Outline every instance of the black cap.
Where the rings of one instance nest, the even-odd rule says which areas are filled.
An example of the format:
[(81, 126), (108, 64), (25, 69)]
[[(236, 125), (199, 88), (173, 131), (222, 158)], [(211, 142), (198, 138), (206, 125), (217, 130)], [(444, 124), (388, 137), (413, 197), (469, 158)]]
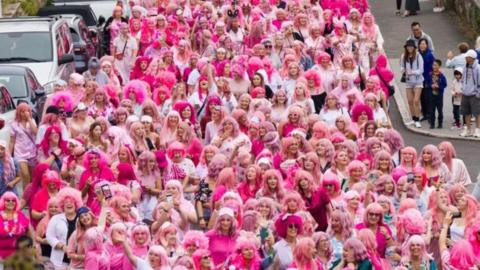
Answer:
[(404, 47), (405, 47), (405, 48), (410, 46), (411, 47), (417, 48), (415, 47), (417, 47), (415, 41), (411, 39), (407, 40)]
[(58, 107), (51, 105), (47, 108), (46, 113), (50, 113), (58, 115), (60, 112), (58, 108)]

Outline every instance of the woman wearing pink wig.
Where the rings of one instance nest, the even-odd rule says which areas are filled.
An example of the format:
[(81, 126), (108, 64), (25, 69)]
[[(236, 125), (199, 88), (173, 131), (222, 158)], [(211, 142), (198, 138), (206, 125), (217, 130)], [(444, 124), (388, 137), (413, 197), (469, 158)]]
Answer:
[(209, 249), (214, 265), (220, 266), (224, 263), (230, 253), (231, 254), (234, 250), (236, 241), (238, 237), (237, 226), (237, 221), (235, 217), (233, 209), (223, 207), (219, 210), (214, 228), (206, 233), (206, 235), (209, 239)]
[(63, 159), (69, 152), (67, 148), (67, 144), (62, 135), (61, 129), (57, 126), (49, 126), (46, 130), (38, 148), (38, 158), (40, 162), (49, 164), (51, 169), (58, 172), (61, 170), (62, 164)]
[(448, 141), (442, 141), (438, 146), (442, 159), (443, 163), (447, 165), (451, 175), (451, 179), (450, 184), (459, 183), (465, 186), (471, 184), (471, 181), (469, 173), (462, 159), (457, 158), (455, 149), (452, 143)]
[(404, 244), (402, 248), (402, 257), (401, 264), (409, 269), (420, 269), (433, 270), (437, 269), (436, 264), (431, 255), (427, 253), (426, 245), (424, 239), (418, 235), (414, 235), (408, 239)]
[(17, 239), (23, 235), (28, 235), (33, 238), (33, 233), (29, 226), (29, 220), (23, 213), (20, 208), (20, 202), (17, 196), (13, 192), (7, 191), (0, 198), (0, 222), (4, 225), (0, 227), (0, 258), (4, 260), (15, 252)]

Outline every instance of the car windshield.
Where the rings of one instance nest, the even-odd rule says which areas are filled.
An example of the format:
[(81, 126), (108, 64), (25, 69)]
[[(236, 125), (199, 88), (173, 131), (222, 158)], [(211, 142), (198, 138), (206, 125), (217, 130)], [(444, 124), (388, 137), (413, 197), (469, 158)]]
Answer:
[(6, 75), (0, 74), (0, 84), (2, 84), (6, 86), (6, 87), (9, 91), (12, 97), (13, 98), (17, 98), (26, 97), (27, 95), (27, 87), (25, 79), (26, 78), (22, 75)]
[[(11, 32), (9, 33), (0, 33), (0, 62), (47, 62), (52, 61), (53, 56), (52, 43), (51, 37), (49, 32)], [(32, 44), (35, 44), (35, 49), (32, 49)]]

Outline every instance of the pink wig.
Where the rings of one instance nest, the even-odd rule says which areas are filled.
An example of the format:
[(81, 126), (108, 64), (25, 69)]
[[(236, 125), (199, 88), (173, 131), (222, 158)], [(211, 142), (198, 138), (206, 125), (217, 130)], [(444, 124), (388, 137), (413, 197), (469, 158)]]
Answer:
[(424, 146), (421, 152), (419, 160), (419, 164), (423, 167), (427, 166), (426, 165), (423, 159), (423, 153), (427, 152), (427, 151), (431, 153), (431, 166), (434, 168), (438, 168), (441, 166), (442, 160), (440, 153), (438, 149), (435, 145), (429, 144), (425, 146)]
[(315, 243), (313, 239), (305, 237), (306, 238), (300, 238), (297, 242), (293, 250), (293, 256), (295, 264), (298, 269), (312, 269), (312, 265), (316, 266), (316, 262), (315, 258), (312, 257), (312, 251), (315, 247)]
[(325, 149), (325, 158), (326, 160), (331, 162), (332, 161), (335, 154), (335, 149), (332, 143), (329, 139), (325, 138), (323, 138), (319, 140), (318, 145), (323, 146)]
[(177, 152), (181, 152), (182, 157), (185, 157), (186, 153), (185, 147), (182, 143), (175, 141), (169, 145), (167, 150), (167, 154), (170, 159), (173, 159), (174, 157), (174, 153)]
[(16, 108), (15, 117), (15, 121), (19, 122), (21, 118), (21, 112), (25, 111), (32, 115), (32, 110), (29, 104), (28, 104), (24, 102), (18, 104)]
[(147, 247), (149, 244), (151, 236), (150, 235), (150, 231), (148, 226), (144, 224), (135, 224), (131, 229), (131, 241), (135, 246), (135, 235), (139, 233), (145, 233), (147, 236), (147, 240), (143, 245), (143, 247)]
[(252, 269), (260, 269), (261, 259), (258, 253), (258, 251), (260, 244), (256, 236), (252, 233), (244, 233), (239, 236), (236, 242), (235, 249), (237, 256), (235, 256), (232, 262), (236, 266), (240, 269), (244, 269), (245, 266), (247, 266), (243, 256), (242, 251), (246, 249), (251, 249), (254, 255), (250, 262), (249, 262)]
[(249, 77), (251, 77), (259, 70), (263, 68), (263, 61), (258, 57), (251, 57), (248, 61), (248, 67), (247, 71), (249, 75)]
[[(195, 115), (196, 115), (194, 107), (187, 101), (178, 101), (173, 105), (173, 109), (179, 113), (181, 118), (184, 122), (186, 120), (190, 121), (191, 124), (195, 124), (196, 123), (196, 119)], [(191, 114), (190, 119), (184, 119), (182, 115), (183, 110), (187, 108), (187, 107), (190, 108)]]
[(379, 169), (381, 159), (387, 159), (390, 161), (388, 171), (391, 172), (394, 166), (393, 161), (392, 163), (392, 158), (390, 153), (384, 150), (381, 150), (375, 154), (374, 161), (374, 167), (375, 169)]
[[(162, 85), (163, 86), (156, 87), (154, 90), (153, 95), (153, 99), (156, 104), (159, 105), (163, 104), (166, 100), (170, 98), (170, 91), (167, 87)], [(163, 100), (162, 99), (161, 101), (159, 96), (161, 93), (165, 94), (165, 96)]]
[[(211, 252), (207, 249), (198, 249), (193, 253), (192, 257), (194, 264), (194, 268), (195, 270), (199, 270), (202, 269), (201, 264), (202, 257), (211, 256)], [(211, 269), (214, 269), (212, 264)]]
[(295, 182), (295, 188), (300, 194), (304, 194), (305, 191), (302, 189), (300, 185), (301, 181), (306, 180), (308, 183), (308, 192), (314, 193), (317, 189), (317, 186), (313, 177), (311, 173), (302, 169), (300, 169), (295, 172), (294, 178)]
[(156, 77), (156, 82), (155, 86), (157, 87), (164, 86), (168, 88), (166, 89), (172, 89), (172, 87), (178, 82), (174, 73), (169, 71), (160, 71)]
[(384, 211), (381, 205), (377, 203), (370, 203), (366, 208), (364, 213), (363, 222), (366, 225), (368, 225), (368, 215), (369, 213), (373, 213), (380, 214), (379, 224), (378, 225), (382, 226), (383, 224)]
[(303, 220), (299, 215), (295, 214), (284, 214), (279, 216), (275, 222), (275, 230), (277, 234), (280, 238), (285, 238), (287, 235), (287, 231), (289, 226), (294, 224), (297, 228), (297, 234), (299, 235), (302, 233), (303, 229)]
[(431, 255), (427, 253), (427, 249), (426, 244), (422, 236), (418, 235), (412, 235), (403, 246), (402, 249), (402, 262), (407, 263), (411, 262), (411, 257), (410, 248), (412, 244), (415, 244), (420, 245), (421, 249), (421, 254), (420, 258), (424, 260), (428, 260), (432, 259)]
[(98, 167), (101, 169), (108, 165), (107, 159), (106, 155), (102, 152), (98, 150), (94, 149), (87, 152), (83, 161), (83, 165), (86, 170), (90, 170), (91, 168), (90, 162), (93, 157), (97, 157), (98, 159)]
[(456, 241), (451, 249), (450, 254), (450, 259), (449, 263), (456, 269), (461, 270), (469, 270), (475, 267), (477, 259), (475, 255), (474, 250), (471, 244), (467, 240), (461, 239)]
[(412, 235), (420, 235), (426, 232), (427, 226), (423, 217), (419, 210), (415, 209), (408, 209), (398, 217), (398, 221), (397, 226), (399, 228), (403, 228), (407, 234)]
[(50, 148), (50, 143), (49, 139), (51, 134), (54, 132), (58, 134), (59, 136), (59, 140), (58, 145), (64, 154), (68, 153), (67, 143), (62, 137), (62, 132), (60, 127), (56, 125), (53, 125), (48, 127), (44, 134), (44, 136), (39, 145), (39, 148), (41, 148), (43, 152), (46, 157), (50, 156), (49, 150)]
[(343, 248), (345, 249), (349, 249), (353, 250), (354, 254), (354, 259), (355, 257), (356, 262), (360, 262), (368, 258), (368, 252), (366, 247), (362, 241), (356, 238), (349, 238), (349, 239), (345, 241)]
[(403, 200), (402, 200), (399, 207), (398, 211), (398, 215), (402, 215), (405, 212), (410, 209), (417, 209), (418, 211), (418, 206), (416, 200), (411, 198), (407, 198)]
[(228, 189), (232, 189), (236, 187), (236, 175), (234, 169), (232, 168), (227, 167), (227, 168), (222, 169), (219, 174), (216, 182), (215, 187), (223, 186), (227, 188)]
[(479, 258), (480, 256), (480, 242), (478, 239), (478, 235), (480, 232), (480, 219), (477, 219), (476, 221), (469, 226), (466, 227), (466, 233), (465, 231), (466, 237), (467, 239), (473, 248), (473, 250), (477, 258)]
[(314, 82), (315, 87), (320, 87), (322, 82), (321, 83), (321, 78), (319, 73), (316, 71), (312, 69), (310, 69), (304, 73), (304, 76), (306, 80), (313, 80)]
[[(330, 220), (337, 219), (340, 224), (341, 229), (342, 227), (342, 233), (341, 231), (342, 236), (346, 239), (350, 238), (353, 234), (353, 221), (351, 217), (347, 212), (342, 210), (337, 209), (332, 212), (332, 213), (330, 217)], [(332, 228), (330, 223), (329, 227), (327, 229), (327, 233), (330, 237), (334, 236), (335, 233)]]
[(124, 93), (124, 98), (129, 100), (129, 96), (132, 91), (135, 95), (137, 105), (138, 104), (142, 104), (146, 98), (147, 96), (147, 90), (143, 82), (139, 80), (132, 80), (126, 84), (123, 89)]
[(213, 156), (220, 152), (219, 151), (218, 147), (217, 147), (213, 145), (206, 145), (202, 150), (200, 157), (200, 164), (206, 165), (206, 160), (205, 153), (210, 151), (213, 152)]
[(58, 190), (59, 188), (60, 190), (61, 185), (63, 182), (56, 171), (50, 170), (48, 170), (44, 172), (42, 179), (42, 187), (46, 187), (45, 188), (51, 183), (57, 184), (56, 185)]
[[(375, 181), (376, 191), (379, 195), (382, 195), (391, 196), (395, 194), (395, 189), (396, 187), (395, 182), (392, 177), (388, 174), (384, 174), (378, 178), (379, 179)], [(388, 182), (392, 182), (394, 188), (393, 189), (392, 194), (386, 194), (385, 188), (385, 184)]]
[(371, 108), (367, 105), (362, 103), (358, 103), (354, 105), (352, 109), (352, 120), (355, 124), (357, 122), (360, 115), (364, 112), (367, 114), (368, 120), (373, 120), (373, 112)]
[(91, 227), (85, 232), (83, 240), (84, 240), (85, 248), (85, 253), (93, 251), (99, 252), (101, 254), (102, 254), (104, 250), (104, 234), (102, 230), (98, 227)]
[[(380, 195), (377, 199), (377, 201), (380, 205), (380, 203), (385, 203), (389, 204), (389, 215), (394, 216), (395, 216), (395, 208), (393, 203), (391, 199), (388, 197), (384, 195)], [(384, 214), (385, 216), (385, 213)]]
[(317, 252), (320, 252), (319, 247), (319, 243), (326, 240), (329, 244), (328, 248), (325, 254), (323, 255), (327, 258), (331, 258), (332, 254), (333, 254), (333, 250), (332, 246), (330, 242), (330, 237), (327, 233), (323, 232), (320, 231), (313, 234), (312, 239), (313, 239), (315, 243), (315, 247), (317, 248)]
[(221, 124), (221, 126), (218, 132), (221, 136), (224, 132), (224, 127), (225, 123), (231, 123), (233, 127), (232, 137), (237, 137), (240, 133), (240, 128), (238, 122), (232, 117), (228, 116), (224, 118)]
[(450, 141), (442, 141), (438, 146), (439, 150), (441, 148), (444, 150), (445, 154), (444, 158), (443, 156), (443, 161), (451, 171), (452, 167), (452, 161), (455, 157), (456, 159), (456, 151), (453, 145)]
[[(171, 268), (167, 267), (169, 265), (167, 253), (163, 247), (159, 245), (152, 245), (149, 249), (148, 254), (154, 254), (160, 257), (162, 259), (160, 259), (162, 267), (161, 266), (160, 270), (166, 270)], [(148, 258), (148, 255), (147, 256)]]
[(283, 178), (281, 174), (278, 170), (273, 169), (269, 169), (263, 173), (263, 182), (262, 191), (263, 196), (272, 196), (271, 191), (268, 184), (268, 180), (273, 178), (277, 179), (277, 185), (274, 192), (279, 197), (277, 198), (282, 199), (285, 193), (285, 191), (283, 185)]
[[(227, 218), (231, 220), (231, 227), (227, 235), (231, 237), (236, 235), (237, 233), (237, 228), (238, 224), (237, 219), (229, 214), (222, 214), (224, 208), (221, 208), (219, 212), (219, 214), (216, 220), (215, 221), (214, 228), (213, 230), (218, 233), (220, 232), (221, 222), (223, 218)], [(234, 212), (233, 210), (229, 208), (229, 211), (225, 211), (226, 213), (232, 211), (230, 212)]]
[(459, 198), (461, 194), (468, 194), (468, 190), (461, 184), (455, 184), (451, 186), (448, 192), (451, 203), (456, 206)]
[(347, 171), (349, 174), (354, 170), (358, 169), (362, 170), (362, 175), (365, 175), (367, 171), (367, 169), (364, 163), (360, 161), (356, 160), (354, 160), (350, 162), (347, 167)]
[(392, 153), (393, 154), (398, 151), (404, 147), (404, 141), (400, 133), (394, 129), (387, 129), (384, 133), (384, 142), (386, 142), (390, 148), (390, 149)]
[[(401, 149), (401, 153), (409, 153), (413, 155), (412, 164), (414, 167), (417, 162), (417, 152), (415, 148), (410, 146), (408, 146), (406, 147)], [(408, 166), (402, 158), (401, 163), (401, 165), (404, 166)]]
[(296, 192), (290, 192), (286, 194), (282, 201), (283, 209), (285, 212), (288, 211), (288, 203), (291, 201), (295, 201), (297, 204), (297, 211), (304, 210), (305, 208), (305, 203), (300, 194)]
[(196, 230), (190, 230), (185, 233), (183, 240), (183, 247), (186, 251), (187, 250), (189, 246), (195, 246), (197, 250), (200, 249), (208, 249), (209, 241), (209, 239), (205, 236), (204, 232)]
[(368, 251), (376, 250), (378, 245), (377, 242), (375, 234), (370, 229), (366, 228), (362, 229), (357, 232), (357, 237), (365, 246)]
[(83, 204), (82, 197), (80, 191), (76, 189), (69, 187), (64, 187), (58, 192), (56, 196), (58, 200), (60, 209), (63, 211), (64, 207), (64, 203), (67, 198), (73, 200), (76, 209), (80, 208)]
[(66, 112), (71, 112), (73, 108), (74, 101), (72, 96), (69, 92), (65, 91), (61, 91), (56, 93), (52, 96), (51, 103), (51, 105), (53, 105), (61, 109), (60, 102), (63, 102), (63, 110)]
[(21, 208), (20, 201), (16, 194), (10, 191), (6, 191), (0, 198), (0, 211), (6, 210), (5, 209), (5, 201), (8, 200), (12, 200), (12, 198), (15, 202), (15, 211), (20, 211), (20, 206)]
[(328, 185), (333, 185), (335, 193), (338, 193), (340, 190), (340, 183), (339, 179), (337, 175), (331, 172), (328, 172), (323, 175), (322, 184), (322, 185), (324, 188)]

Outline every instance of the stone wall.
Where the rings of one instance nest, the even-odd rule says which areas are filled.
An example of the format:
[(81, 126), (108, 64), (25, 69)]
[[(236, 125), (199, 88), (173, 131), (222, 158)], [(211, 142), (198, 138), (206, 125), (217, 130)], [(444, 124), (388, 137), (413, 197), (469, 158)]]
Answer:
[(480, 0), (446, 0), (446, 4), (448, 9), (455, 11), (458, 16), (463, 22), (465, 25), (476, 33), (480, 33)]

